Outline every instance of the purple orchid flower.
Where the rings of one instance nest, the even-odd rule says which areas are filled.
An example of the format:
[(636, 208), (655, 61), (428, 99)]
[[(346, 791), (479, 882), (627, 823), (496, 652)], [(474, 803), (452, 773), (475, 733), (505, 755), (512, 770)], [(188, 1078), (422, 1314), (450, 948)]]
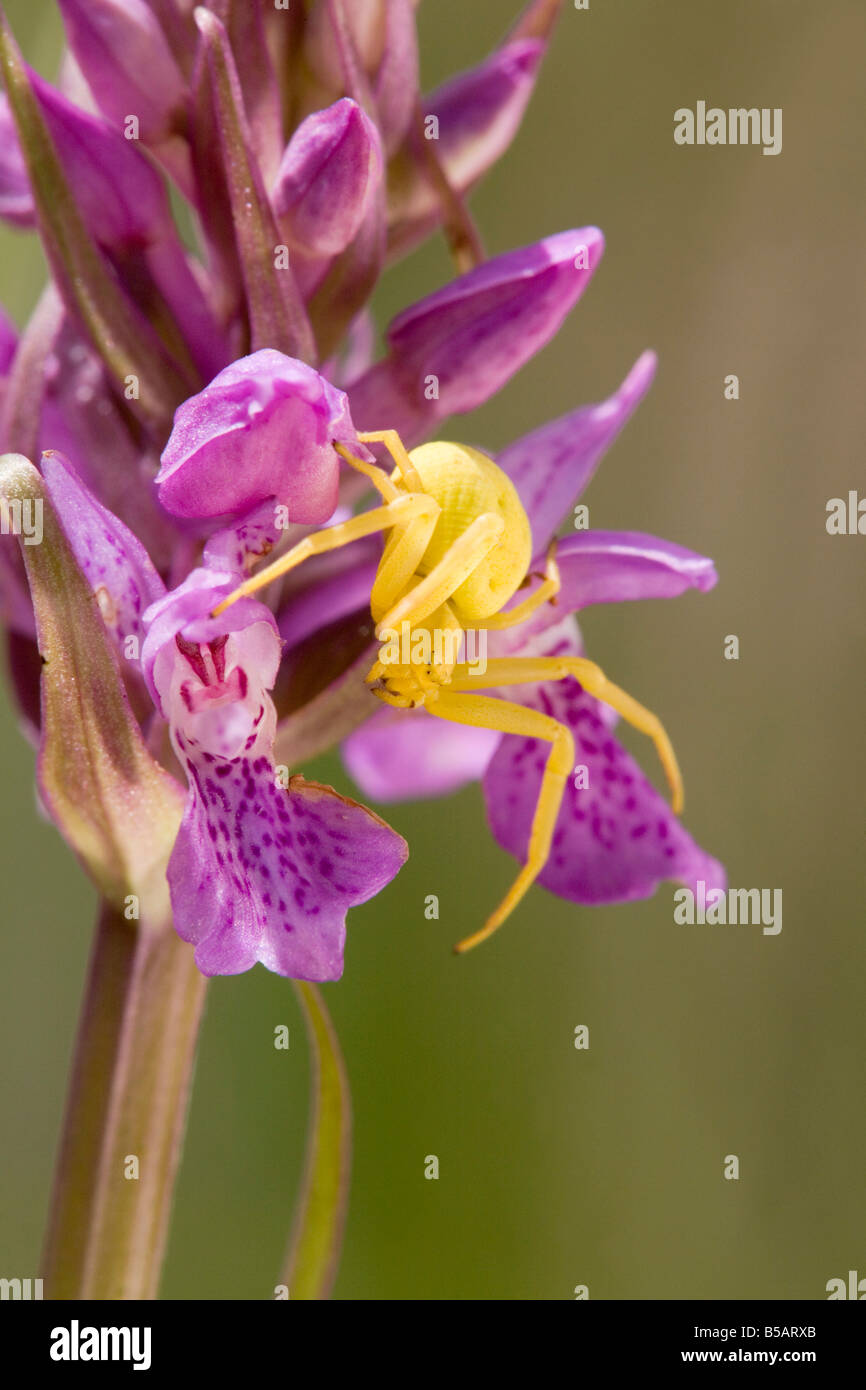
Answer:
[(346, 910), (377, 894), (402, 866), (408, 852), (404, 842), (377, 816), (326, 787), (297, 778), (282, 780), (272, 756), (277, 716), (269, 692), (279, 666), (281, 647), (273, 614), (255, 601), (236, 605), (229, 622), (209, 618), (210, 609), (237, 583), (238, 576), (202, 568), (144, 613), (147, 633), (141, 657), (151, 690), (170, 727), (173, 745), (189, 781), (189, 799), (167, 872), (177, 933), (196, 945), (196, 963), (205, 975), (240, 973), (259, 961), (280, 975), (315, 981), (336, 980), (342, 976)]
[[(277, 769), (273, 750), (277, 719), (270, 693), (280, 661), (281, 643), (273, 612), (256, 601), (236, 605), (226, 619), (212, 620), (210, 610), (245, 577), (249, 562), (268, 552), (280, 534), (276, 507), (260, 498), (261, 469), (269, 469), (274, 485), (270, 496), (295, 495), (299, 479), (311, 478), (307, 520), (326, 520), (336, 491), (338, 456), (330, 447), (331, 478), (323, 488), (315, 482), (324, 468), (319, 437), (334, 434), (359, 448), (343, 396), (310, 369), (266, 351), (222, 373), (208, 389), (181, 409), (162, 486), (187, 513), (204, 474), (213, 477), (214, 512), (241, 512), (239, 523), (214, 533), (204, 548), (201, 565), (168, 592), (139, 540), (92, 496), (69, 463), (56, 453), (44, 455), (43, 472), (48, 492), (117, 647), (143, 676), (189, 784), (187, 805), (167, 870), (175, 927), (182, 938), (196, 944), (196, 961), (203, 974), (235, 974), (257, 963), (295, 979), (332, 980), (342, 976), (346, 910), (372, 897), (395, 875), (407, 856), (406, 844), (379, 817), (330, 789)], [(237, 479), (249, 478), (246, 492), (225, 493), (225, 440), (230, 439)]]
[[(4, 448), (45, 453), (44, 485), (112, 642), (138, 727), (165, 766), (187, 782), (187, 804), (166, 871), (176, 926), (206, 973), (236, 973), (257, 961), (298, 978), (335, 979), (342, 967), (345, 911), (394, 877), (406, 848), (372, 812), (283, 771), (344, 738), (347, 767), (376, 800), (441, 793), (472, 777), (483, 778), (494, 835), (520, 858), (536, 783), (538, 750), (516, 740), (374, 705), (358, 664), (370, 656), (369, 599), (382, 551), (374, 536), (340, 554), (315, 556), (262, 603), (246, 599), (216, 619), (211, 613), (271, 549), (358, 508), (366, 480), (342, 465), (334, 445), (372, 461), (356, 430), (397, 430), (408, 448), (433, 435), (441, 421), (487, 402), (556, 332), (599, 266), (604, 238), (593, 226), (561, 233), (473, 266), (393, 319), (378, 362), (366, 303), (388, 257), (403, 254), (438, 227), (472, 238), (464, 197), (506, 149), (521, 123), (558, 6), (533, 0), (498, 51), (425, 98), (419, 93), (413, 5), (317, 0), (294, 18), (289, 109), (271, 63), (287, 32), (257, 4), (246, 27), (236, 7), (62, 2), (68, 38), (88, 91), (88, 109), (26, 69), (4, 27), (8, 101), (0, 110), (7, 137), (0, 166), (0, 216), (39, 229), (54, 276), (32, 321), (0, 357), (0, 432)], [(611, 736), (612, 719), (571, 680), (538, 687), (530, 699), (574, 728), (593, 792), (570, 790), (543, 883), (581, 902), (649, 893), (661, 877), (718, 876)], [(714, 581), (710, 562), (650, 538), (588, 532), (559, 544), (560, 602), (490, 641), (495, 655), (581, 651), (572, 613), (589, 603), (676, 593)], [(575, 497), (650, 382), (654, 361), (645, 356), (609, 402), (577, 412), (511, 446), (498, 462), (515, 484), (540, 558)], [(30, 726), (39, 729), (38, 651), (20, 556), (0, 538), (0, 585), (14, 684)], [(158, 165), (199, 215), (203, 243), (196, 254), (182, 248)], [(125, 127), (130, 103), (137, 112), (141, 152)]]

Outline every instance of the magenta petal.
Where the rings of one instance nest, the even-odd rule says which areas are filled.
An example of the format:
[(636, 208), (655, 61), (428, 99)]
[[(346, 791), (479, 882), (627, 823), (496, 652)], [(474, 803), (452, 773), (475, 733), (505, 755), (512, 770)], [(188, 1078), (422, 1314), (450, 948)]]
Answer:
[(557, 556), (562, 584), (558, 599), (560, 610), (575, 612), (593, 604), (634, 600), (677, 597), (692, 587), (704, 593), (716, 585), (717, 575), (712, 560), (673, 543), (640, 533), (588, 531), (568, 536), (558, 545)]
[(144, 634), (142, 619), (145, 610), (164, 595), (165, 587), (142, 544), (120, 520), (98, 502), (67, 460), (60, 453), (49, 451), (42, 456), (42, 471), (51, 501), (58, 514), (79, 566), (100, 602), (100, 610), (106, 625), (120, 643), (132, 635), (140, 644)]
[[(534, 37), (509, 41), (478, 66), (455, 77), (423, 98), (423, 114), (437, 117), (439, 137), (435, 150), (448, 180), (458, 194), (466, 194), (507, 149), (517, 133), (536, 80), (546, 43)], [(410, 165), (402, 178), (394, 180), (389, 217), (389, 246), (392, 252), (403, 254), (439, 223), (443, 210), (435, 189), (420, 168)]]
[[(522, 364), (552, 337), (587, 285), (602, 256), (603, 236), (593, 227), (558, 234), (524, 248), (501, 255), (464, 274), (397, 316), (387, 330), (387, 341), (398, 362), (399, 376), (408, 383), (417, 383), (432, 356), (438, 359), (440, 386), (449, 386), (451, 407), (467, 411), (490, 394), (477, 357), (482, 343), (486, 354), (486, 372), (509, 378), (514, 371), (513, 353), (518, 352)], [(476, 378), (468, 381), (465, 376), (467, 360), (476, 368)], [(586, 252), (587, 266), (579, 269), (575, 263), (582, 250)], [(456, 362), (444, 355), (456, 353)]]
[(268, 555), (284, 532), (285, 528), (278, 525), (274, 504), (267, 502), (251, 510), (234, 525), (218, 531), (211, 536), (204, 547), (202, 558), (204, 568), (214, 571), (231, 573), (241, 578), (248, 577), (250, 563)]
[(18, 344), (18, 333), (16, 327), (0, 306), (0, 384), (9, 372)]
[(175, 413), (174, 426), (163, 456), (157, 483), (162, 504), (172, 514), (193, 519), (245, 514), (270, 498), (288, 508), (291, 522), (324, 522), (337, 505), (339, 458), (331, 444), (335, 439), (362, 453), (350, 417), (346, 396), (312, 368), (273, 349), (263, 349), (226, 367), (205, 389), (182, 404)]
[[(570, 778), (554, 834), (550, 857), (537, 882), (559, 896), (583, 904), (611, 903), (648, 897), (663, 880), (676, 880), (693, 889), (699, 879), (711, 887), (725, 886), (724, 868), (697, 845), (633, 759), (614, 738), (600, 716), (598, 703), (585, 694), (576, 680), (540, 685), (531, 704), (569, 726), (575, 738), (575, 762), (588, 768), (588, 787), (578, 790)], [(548, 744), (511, 735), (504, 737), (483, 781), (490, 828), (499, 844), (523, 863)]]
[(377, 115), (387, 154), (391, 155), (398, 149), (409, 127), (418, 95), (419, 77), (419, 62), (417, 34), (413, 0), (389, 0), (385, 7), (383, 49), (373, 86)]
[(610, 446), (650, 387), (655, 373), (657, 361), (655, 354), (649, 350), (639, 358), (617, 391), (604, 402), (583, 407), (539, 428), (506, 448), (497, 459), (498, 463), (514, 482), (531, 522), (534, 546), (540, 551), (546, 545), (588, 483), (601, 457)]
[(408, 856), (405, 842), (375, 815), (327, 788), (292, 778), (288, 790), (277, 785), (273, 764), (265, 757), (204, 760), (198, 755), (187, 762), (193, 791), (168, 871), (176, 929), (184, 939), (196, 943), (196, 963), (205, 975), (241, 973), (258, 961), (284, 977), (317, 981), (337, 980), (342, 976), (346, 910), (373, 897), (393, 878)]
[(31, 229), (36, 225), (36, 215), (24, 158), (20, 146), (6, 93), (0, 93), (0, 219), (20, 228)]
[(288, 650), (321, 628), (362, 609), (369, 610), (370, 595), (381, 558), (382, 547), (378, 537), (371, 537), (354, 543), (345, 549), (313, 557), (292, 576), (284, 593), (284, 604), (278, 615), (280, 633)]
[(536, 39), (523, 39), (507, 43), (478, 66), (451, 79), (424, 98), (424, 111), (438, 116), (440, 141), (437, 152), (452, 185), (462, 192), (467, 191), (506, 150), (517, 132), (534, 86), (546, 44)]
[(369, 308), (364, 308), (352, 321), (347, 328), (341, 350), (322, 365), (322, 373), (338, 386), (343, 386), (359, 377), (371, 364), (375, 349), (376, 331), (375, 321)]
[(173, 233), (171, 212), (162, 181), (152, 165), (131, 140), (125, 139), (120, 131), (103, 118), (80, 110), (66, 97), (34, 72), (28, 72), (68, 180), (92, 236), (103, 248), (116, 249), (126, 244), (140, 248), (157, 238)]
[(187, 255), (174, 226), (169, 203), (161, 178), (137, 146), (103, 118), (81, 111), (61, 93), (31, 71), (31, 80), (68, 180), (92, 237), (112, 258), (121, 280), (132, 268), (131, 283), (140, 284), (139, 297), (147, 301), (150, 276), (182, 330), (201, 373), (211, 374), (224, 364), (228, 355), (223, 333), (188, 262)]
[(446, 795), (483, 775), (501, 738), (499, 732), (447, 723), (418, 710), (383, 709), (375, 714), (342, 744), (342, 755), (346, 768), (366, 797), (381, 803)]
[(172, 744), (189, 780), (189, 800), (167, 872), (176, 929), (183, 939), (197, 944), (196, 961), (204, 974), (236, 974), (260, 961), (280, 974), (311, 980), (338, 979), (341, 973), (347, 909), (372, 897), (394, 876), (408, 854), (404, 841), (372, 813), (323, 787), (278, 773), (273, 757), (276, 715), (269, 691), (276, 677), (281, 648), (271, 611), (253, 600), (241, 600), (216, 620), (208, 612), (232, 578), (201, 569), (148, 610), (143, 664), (151, 689), (171, 727)]
[[(34, 641), (36, 632), (33, 607), (17, 540), (10, 535), (0, 536), (0, 620), (9, 631), (10, 639), (14, 635), (20, 636), (26, 642)], [(30, 649), (26, 649), (23, 661), (28, 659)], [(14, 681), (16, 675), (14, 668), (11, 673)]]
[[(677, 597), (692, 588), (704, 593), (716, 585), (717, 575), (712, 560), (672, 543), (642, 533), (588, 531), (571, 535), (558, 542), (556, 556), (560, 571), (561, 587), (554, 604), (545, 604), (521, 625), (494, 636), (506, 649), (516, 654), (525, 642), (556, 627), (564, 614), (576, 613), (589, 606), (601, 603)], [(543, 553), (534, 558), (532, 569), (537, 575), (542, 573), (546, 559)]]
[(300, 124), (285, 151), (271, 196), (280, 227), (291, 243), (310, 256), (335, 256), (352, 241), (363, 222), (369, 197), (381, 177), (381, 155), (379, 138), (375, 126), (355, 102), (345, 97), (323, 111), (315, 111)]
[(141, 138), (148, 143), (160, 141), (170, 134), (186, 95), (185, 83), (160, 26), (147, 0), (58, 0), (69, 44), (92, 92), (105, 116), (120, 130), (127, 116), (133, 113), (139, 120)]
[(155, 701), (167, 719), (174, 718), (173, 697), (169, 696), (175, 639), (179, 635), (193, 644), (209, 644), (236, 634), (242, 639), (248, 629), (255, 629), (257, 644), (249, 637), (245, 640), (255, 653), (255, 683), (264, 689), (273, 686), (280, 660), (280, 646), (273, 614), (265, 605), (252, 598), (242, 598), (217, 618), (210, 617), (211, 610), (237, 586), (236, 576), (229, 571), (223, 573), (199, 567), (192, 571), (180, 585), (156, 600), (143, 614), (147, 634), (142, 649), (142, 667)]
[(151, 483), (157, 459), (145, 453), (128, 428), (128, 422), (112, 394), (101, 359), (81, 337), (73, 321), (64, 313), (45, 360), (38, 438), (38, 449), (63, 453), (90, 492), (138, 537), (159, 569), (167, 567), (179, 535), (173, 522), (159, 506)]
[(525, 248), (497, 257), (456, 279), (399, 315), (387, 330), (389, 354), (348, 389), (352, 410), (362, 429), (397, 428), (408, 445), (417, 442), (440, 418), (472, 409), (493, 395), (550, 340), (582, 293), (601, 257), (604, 237), (594, 227), (559, 234)]

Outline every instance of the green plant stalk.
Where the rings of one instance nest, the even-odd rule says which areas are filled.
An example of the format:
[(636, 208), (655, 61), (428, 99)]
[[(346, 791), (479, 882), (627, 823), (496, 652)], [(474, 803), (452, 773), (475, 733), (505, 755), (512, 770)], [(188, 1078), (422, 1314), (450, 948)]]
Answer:
[(177, 937), (170, 922), (159, 927), (125, 919), (122, 914), (105, 905), (97, 926), (69, 1086), (42, 1267), (47, 1298), (112, 1300), (153, 1299), (157, 1293), (179, 1160), (206, 983), (194, 965), (192, 949)]
[(292, 1300), (327, 1300), (337, 1274), (347, 1207), (351, 1165), (351, 1109), (348, 1079), (335, 1029), (319, 989), (312, 983), (295, 981), (295, 989), (302, 1008), (310, 1046), (312, 1116), (307, 1147), (304, 1177), (283, 1277)]

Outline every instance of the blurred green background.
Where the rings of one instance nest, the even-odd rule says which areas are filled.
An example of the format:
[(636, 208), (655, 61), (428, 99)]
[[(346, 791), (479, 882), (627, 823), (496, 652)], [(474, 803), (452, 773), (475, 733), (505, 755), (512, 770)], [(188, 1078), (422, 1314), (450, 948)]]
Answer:
[[(775, 938), (754, 927), (676, 926), (668, 887), (647, 903), (589, 911), (536, 891), (492, 943), (459, 960), (450, 945), (479, 925), (514, 873), (487, 833), (478, 788), (442, 802), (389, 808), (389, 820), (410, 840), (411, 861), (385, 894), (351, 915), (345, 980), (325, 989), (348, 1060), (355, 1106), (355, 1166), (338, 1299), (567, 1299), (584, 1283), (593, 1298), (824, 1298), (827, 1279), (866, 1267), (863, 837), (864, 537), (826, 535), (826, 500), (864, 486), (864, 110), (862, 72), (866, 19), (863, 4), (599, 0), (586, 12), (567, 6), (518, 144), (475, 196), (473, 207), (491, 254), (570, 226), (601, 225), (608, 251), (590, 290), (556, 340), (496, 400), (459, 425), (461, 437), (495, 449), (549, 417), (608, 394), (647, 345), (660, 352), (660, 372), (650, 396), (607, 458), (588, 494), (592, 526), (652, 531), (715, 557), (721, 584), (709, 596), (590, 610), (583, 625), (590, 655), (664, 719), (685, 769), (689, 829), (727, 865), (733, 886), (783, 888), (784, 928)], [(303, 1030), (290, 985), (259, 968), (211, 986), (163, 1292), (171, 1298), (269, 1298), (276, 1281), (301, 1167), (308, 1089)], [(0, 712), (2, 931), (0, 1267), (5, 1275), (34, 1276), (94, 908), (92, 892), (34, 803), (31, 754), (5, 695)], [(426, 0), (419, 10), (425, 87), (480, 58), (508, 26), (518, 0)], [(672, 112), (697, 103), (784, 108), (784, 149), (675, 147)], [(33, 305), (45, 271), (36, 241), (0, 232), (0, 298), (21, 322)], [(379, 322), (443, 281), (450, 269), (438, 243), (389, 273), (378, 294)], [(7, 0), (8, 15), (31, 62), (53, 75), (60, 44), (53, 5)], [(337, 758), (312, 764), (314, 775), (351, 790)], [(723, 399), (726, 374), (739, 374), (741, 400)], [(272, 1047), (277, 1023), (290, 1025), (290, 1051)], [(424, 897), (440, 895), (440, 921), (424, 920)], [(725, 635), (739, 635), (740, 661), (723, 659)], [(725, 1154), (739, 1155), (740, 1180), (723, 1179)], [(574, 1050), (575, 1025), (589, 1025), (590, 1050)], [(439, 1156), (440, 1180), (424, 1180), (427, 1154)]]

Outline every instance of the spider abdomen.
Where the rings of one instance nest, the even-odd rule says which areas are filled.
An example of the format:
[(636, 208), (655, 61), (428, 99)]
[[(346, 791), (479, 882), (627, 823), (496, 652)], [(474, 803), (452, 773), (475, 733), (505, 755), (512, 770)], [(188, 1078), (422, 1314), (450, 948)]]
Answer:
[(442, 510), (430, 542), (418, 567), (418, 574), (426, 575), (448, 552), (455, 541), (477, 517), (493, 513), (506, 523), (501, 539), (467, 579), (455, 590), (451, 602), (459, 617), (468, 621), (487, 618), (498, 612), (514, 593), (525, 577), (531, 557), (531, 533), (528, 519), (512, 482), (493, 460), (472, 447), (444, 441), (435, 441), (414, 449), (410, 456), (426, 492), (435, 498)]

